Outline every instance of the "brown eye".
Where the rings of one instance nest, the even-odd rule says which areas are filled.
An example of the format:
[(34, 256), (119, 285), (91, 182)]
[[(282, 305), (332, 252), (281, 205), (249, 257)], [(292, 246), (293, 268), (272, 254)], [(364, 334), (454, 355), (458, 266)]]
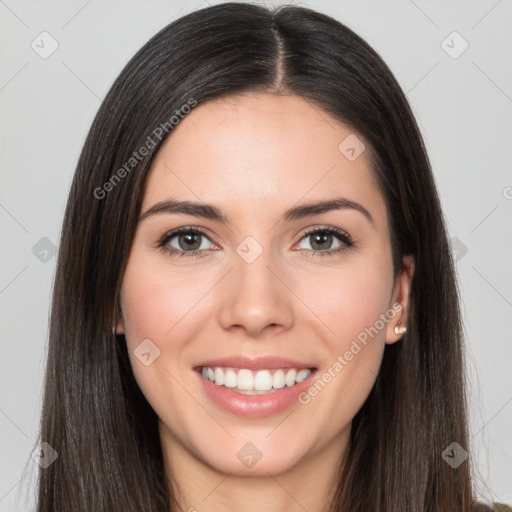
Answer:
[(187, 233), (185, 234), (181, 234), (177, 236), (178, 244), (180, 249), (185, 250), (198, 250), (201, 244), (201, 239), (202, 235), (197, 233)]
[(209, 250), (208, 242), (212, 245), (212, 243), (206, 234), (196, 228), (179, 228), (168, 233), (163, 236), (158, 243), (157, 247), (166, 252), (172, 256), (190, 256), (201, 257), (206, 255), (208, 248)]
[[(306, 240), (309, 242), (311, 249), (307, 248), (302, 248), (313, 255), (318, 255), (322, 256), (327, 255), (333, 255), (346, 250), (354, 244), (350, 236), (350, 235), (334, 227), (324, 227), (322, 228), (317, 228), (309, 231), (304, 234), (301, 240)], [(336, 244), (333, 248), (333, 243)]]
[(315, 234), (309, 235), (310, 239), (311, 247), (315, 250), (323, 250), (330, 249), (333, 242), (333, 235), (322, 232), (316, 232)]

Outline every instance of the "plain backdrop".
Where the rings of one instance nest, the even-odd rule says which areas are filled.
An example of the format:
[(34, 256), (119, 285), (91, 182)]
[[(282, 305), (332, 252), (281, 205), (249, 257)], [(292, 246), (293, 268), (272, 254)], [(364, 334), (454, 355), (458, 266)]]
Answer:
[[(477, 485), (483, 498), (512, 503), (512, 343), (512, 237), (512, 139), (512, 6), (510, 0), (469, 1), (381, 0), (312, 0), (294, 4), (317, 9), (343, 22), (367, 40), (388, 63), (408, 97), (427, 144), (446, 217), (454, 251), (463, 304), (469, 377), (471, 446), (475, 456)], [(219, 2), (96, 0), (48, 1), (0, 0), (0, 81), (1, 171), (0, 204), (1, 247), (0, 256), (1, 360), (0, 428), (1, 434), (0, 511), (35, 510), (28, 477), (35, 464), (30, 457), (37, 435), (51, 290), (55, 267), (54, 251), (57, 246), (67, 194), (79, 153), (93, 118), (111, 84), (132, 55), (159, 29), (187, 12)]]

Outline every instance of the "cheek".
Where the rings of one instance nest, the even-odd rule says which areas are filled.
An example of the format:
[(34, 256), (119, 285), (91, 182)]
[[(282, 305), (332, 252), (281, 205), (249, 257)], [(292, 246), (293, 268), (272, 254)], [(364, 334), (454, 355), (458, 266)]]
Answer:
[[(388, 310), (392, 287), (392, 272), (382, 272), (386, 267), (385, 262), (373, 265), (366, 264), (360, 268), (353, 266), (334, 272), (327, 276), (324, 283), (317, 282), (315, 294), (319, 315), (331, 329), (330, 343), (331, 349), (346, 350), (347, 345), (361, 333), (375, 327), (384, 335), (383, 323), (379, 320), (379, 316)], [(319, 293), (322, 288), (325, 293)]]
[(328, 354), (317, 378), (303, 397), (303, 403), (317, 409), (315, 413), (330, 419), (328, 429), (334, 435), (338, 428), (351, 420), (363, 404), (372, 388), (379, 370), (385, 345), (385, 316), (389, 306), (389, 300), (392, 288), (392, 272), (385, 272), (387, 262), (383, 259), (372, 264), (367, 261), (360, 269), (355, 265), (331, 274), (329, 278), (317, 283), (324, 284), (328, 292), (321, 294), (318, 287), (315, 293), (318, 316), (328, 325), (330, 332), (324, 339)]
[(199, 301), (204, 292), (203, 287), (182, 273), (163, 268), (158, 264), (150, 264), (135, 256), (130, 262), (126, 270), (121, 291), (121, 303), (123, 314), (125, 333), (128, 344), (133, 347), (143, 339), (148, 338), (153, 340), (163, 349), (169, 349), (182, 339), (175, 334), (181, 327), (180, 322), (186, 317), (188, 329), (194, 325), (194, 307)]
[[(167, 410), (169, 402), (181, 407), (186, 405), (180, 383), (188, 385), (191, 371), (190, 360), (198, 357), (193, 352), (195, 339), (199, 338), (205, 327), (205, 319), (213, 316), (210, 309), (205, 309), (207, 303), (211, 305), (205, 298), (219, 277), (208, 269), (199, 272), (194, 269), (188, 272), (181, 268), (173, 266), (164, 258), (156, 258), (139, 248), (131, 253), (123, 278), (121, 293), (121, 304), (124, 332), (131, 364), (137, 383), (148, 400), (156, 411), (163, 413)], [(137, 356), (142, 342), (149, 339), (157, 348), (160, 354), (146, 367)]]
[[(180, 366), (180, 358), (184, 347), (200, 328), (201, 322), (194, 322), (194, 306), (204, 294), (203, 286), (191, 285), (189, 278), (176, 272), (162, 271), (159, 265), (145, 261), (136, 254), (129, 262), (124, 276), (121, 294), (121, 303), (126, 343), (135, 379), (144, 395), (159, 417), (176, 432), (185, 435), (186, 427), (183, 422), (191, 406), (189, 401), (183, 399), (183, 388), (177, 383), (186, 383), (185, 367)], [(158, 356), (147, 366), (136, 356), (142, 352), (138, 348), (142, 341), (149, 339), (159, 349)], [(172, 415), (168, 404), (173, 404)], [(154, 357), (150, 350), (150, 359)]]
[[(173, 393), (172, 376), (181, 379), (179, 362), (183, 347), (200, 327), (200, 322), (194, 322), (195, 311), (194, 306), (201, 298), (203, 286), (190, 285), (190, 279), (175, 272), (163, 271), (157, 263), (144, 260), (143, 256), (136, 254), (130, 258), (123, 280), (121, 292), (121, 304), (125, 339), (134, 375), (141, 389), (150, 403), (154, 406), (169, 393)], [(138, 348), (147, 345), (149, 339), (156, 349), (149, 345), (150, 356), (146, 359), (153, 360), (154, 354), (159, 354), (147, 367), (137, 356), (143, 352)]]

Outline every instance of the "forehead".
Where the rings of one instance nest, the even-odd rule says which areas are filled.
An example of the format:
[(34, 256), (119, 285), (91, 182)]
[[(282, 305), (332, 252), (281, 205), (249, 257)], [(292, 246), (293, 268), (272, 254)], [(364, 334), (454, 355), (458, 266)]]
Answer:
[(170, 197), (219, 204), (227, 211), (232, 210), (235, 217), (258, 214), (259, 218), (265, 214), (278, 216), (283, 211), (297, 203), (335, 197), (343, 197), (364, 204), (375, 219), (386, 218), (386, 207), (375, 180), (368, 147), (354, 160), (352, 152), (346, 153), (346, 141), (358, 152), (362, 150), (362, 138), (321, 108), (298, 96), (279, 96), (267, 94), (245, 94), (208, 101), (193, 108), (172, 131), (160, 149), (147, 178), (143, 209)]

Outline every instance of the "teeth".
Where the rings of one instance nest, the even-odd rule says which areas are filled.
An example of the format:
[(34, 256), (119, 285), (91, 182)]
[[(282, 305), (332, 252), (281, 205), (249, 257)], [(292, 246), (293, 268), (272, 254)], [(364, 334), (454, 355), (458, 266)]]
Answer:
[(237, 380), (237, 387), (241, 390), (249, 391), (254, 389), (254, 378), (251, 371), (247, 369), (240, 369), (238, 373)]
[[(265, 370), (261, 370), (257, 372), (257, 373), (254, 379), (254, 390), (263, 391), (267, 391), (271, 389), (273, 385), (273, 378), (269, 371)], [(240, 376), (240, 371), (239, 374)]]
[(294, 369), (292, 369), (288, 371), (285, 378), (285, 384), (290, 387), (294, 385), (297, 373), (298, 372)]
[(297, 383), (301, 382), (307, 378), (310, 375), (311, 371), (306, 369), (302, 369), (297, 373), (296, 377), (296, 381)]
[(227, 387), (243, 394), (267, 394), (286, 387), (290, 387), (306, 379), (311, 373), (311, 369), (302, 369), (298, 370), (294, 369), (260, 370), (225, 368), (218, 367), (212, 368), (203, 367), (201, 371), (203, 377), (217, 385)]
[[(232, 388), (237, 387), (237, 375), (232, 369), (228, 369), (224, 375), (224, 385), (227, 387)], [(217, 385), (217, 381), (215, 382)]]
[(285, 376), (284, 371), (279, 369), (274, 373), (272, 381), (272, 387), (276, 389), (280, 389), (284, 387), (285, 385)]
[(214, 372), (214, 376), (215, 378), (214, 382), (219, 385), (223, 385), (224, 383), (224, 374), (220, 368), (215, 368)]

